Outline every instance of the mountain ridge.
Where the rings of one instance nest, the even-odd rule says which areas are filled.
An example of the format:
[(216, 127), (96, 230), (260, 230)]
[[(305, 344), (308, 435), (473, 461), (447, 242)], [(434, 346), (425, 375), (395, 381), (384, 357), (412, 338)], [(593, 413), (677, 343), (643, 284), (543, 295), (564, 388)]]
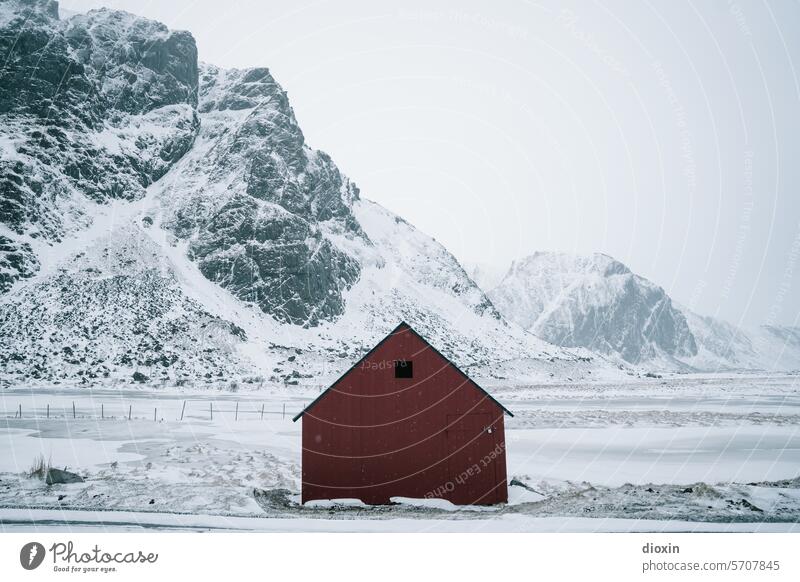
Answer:
[(743, 329), (713, 317), (700, 315), (672, 301), (663, 288), (632, 272), (626, 265), (603, 253), (584, 255), (554, 252), (537, 252), (513, 263), (497, 286), (486, 293), (504, 317), (552, 343), (569, 347), (583, 347), (632, 364), (678, 371), (764, 370), (773, 371), (800, 369), (800, 351), (797, 340), (799, 336), (797, 328), (766, 327)]

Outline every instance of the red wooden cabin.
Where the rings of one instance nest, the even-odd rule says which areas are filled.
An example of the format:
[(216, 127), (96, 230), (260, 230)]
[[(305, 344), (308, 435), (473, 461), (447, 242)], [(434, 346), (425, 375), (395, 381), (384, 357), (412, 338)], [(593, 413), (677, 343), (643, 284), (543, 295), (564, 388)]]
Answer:
[(455, 504), (492, 504), (508, 501), (504, 425), (504, 414), (512, 414), (405, 323), (402, 323), (296, 417), (295, 421), (302, 417), (302, 500), (357, 498), (368, 504), (387, 504), (392, 497), (443, 498)]

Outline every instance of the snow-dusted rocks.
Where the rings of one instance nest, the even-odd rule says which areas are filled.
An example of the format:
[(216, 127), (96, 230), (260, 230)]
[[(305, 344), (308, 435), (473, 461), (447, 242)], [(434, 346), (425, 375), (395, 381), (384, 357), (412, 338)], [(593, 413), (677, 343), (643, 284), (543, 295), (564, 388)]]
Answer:
[(6, 378), (24, 377), (34, 380), (79, 382), (83, 384), (99, 383), (112, 377), (130, 379), (138, 371), (154, 383), (209, 377), (224, 374), (226, 378), (239, 376), (248, 370), (237, 364), (236, 347), (247, 339), (244, 331), (231, 323), (213, 315), (185, 295), (157, 245), (132, 223), (100, 237), (83, 250), (75, 253), (44, 277), (36, 277), (0, 304), (0, 327), (3, 337), (0, 347), (0, 365)]
[(663, 289), (630, 271), (626, 266), (605, 255), (595, 254), (587, 257), (567, 254), (538, 252), (513, 264), (499, 285), (490, 292), (490, 297), (503, 315), (539, 336), (558, 345), (575, 347), (580, 346), (609, 355), (617, 355), (629, 362), (637, 363), (658, 358), (678, 358), (696, 355), (697, 347), (684, 316), (674, 305)]
[(0, 293), (7, 291), (17, 279), (30, 277), (39, 269), (39, 261), (29, 243), (10, 237), (4, 236), (0, 233)]
[(43, 0), (7, 0), (0, 4), (0, 51), (7, 56), (0, 77), (0, 234), (6, 254), (0, 290), (8, 289), (12, 281), (32, 275), (39, 267), (24, 245), (48, 245), (91, 224), (95, 205), (115, 199), (134, 200), (143, 197), (146, 187), (159, 178), (191, 147), (199, 125), (196, 113), (197, 62), (194, 41), (188, 33), (171, 33), (162, 25), (119, 12), (100, 10), (59, 22), (56, 3)]
[(682, 307), (699, 347), (698, 354), (686, 362), (698, 369), (712, 371), (735, 369), (777, 371), (793, 371), (800, 370), (800, 328), (794, 327), (766, 325), (751, 327), (739, 327), (719, 319), (707, 316), (702, 316)]
[(164, 106), (184, 103), (196, 106), (198, 77), (197, 50), (194, 39), (187, 31), (171, 31), (163, 24), (120, 11), (103, 8), (74, 16), (66, 20), (61, 28), (70, 46), (72, 55), (84, 68), (85, 73), (95, 84), (95, 88), (110, 108), (133, 114), (141, 114)]
[(342, 175), (326, 154), (308, 148), (284, 92), (265, 68), (225, 71), (207, 65), (202, 71), (199, 107), (203, 125), (196, 146), (170, 178), (169, 194), (164, 197), (168, 212), (164, 224), (178, 236), (189, 240), (189, 254), (206, 277), (224, 287), (240, 299), (258, 304), (260, 308), (280, 321), (300, 325), (313, 326), (342, 314), (345, 309), (342, 294), (359, 278), (360, 264), (323, 235), (326, 230), (367, 242), (352, 214), (351, 205), (358, 197), (358, 188)]

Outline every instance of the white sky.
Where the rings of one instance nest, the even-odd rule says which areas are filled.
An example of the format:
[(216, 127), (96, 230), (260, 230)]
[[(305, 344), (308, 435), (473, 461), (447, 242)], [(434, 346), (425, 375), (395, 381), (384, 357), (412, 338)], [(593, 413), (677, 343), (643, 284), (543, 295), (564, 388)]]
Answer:
[(677, 300), (702, 313), (723, 317), (733, 322), (797, 324), (800, 313), (800, 80), (800, 32), (800, 4), (712, 0), (701, 2), (576, 2), (572, 4), (512, 0), (495, 2), (259, 1), (104, 1), (64, 0), (61, 7), (79, 11), (103, 5), (151, 17), (195, 34), (201, 60), (228, 67), (268, 66), (288, 93), (309, 145), (327, 151), (366, 196), (393, 210), (447, 246), (464, 263), (505, 268), (512, 259), (540, 250), (608, 253), (664, 287)]

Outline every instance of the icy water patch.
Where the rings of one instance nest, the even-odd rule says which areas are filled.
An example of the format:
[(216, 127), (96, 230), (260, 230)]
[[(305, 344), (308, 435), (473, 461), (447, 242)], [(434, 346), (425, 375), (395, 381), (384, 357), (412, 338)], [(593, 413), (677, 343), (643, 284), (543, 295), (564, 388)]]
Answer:
[(42, 457), (56, 467), (65, 467), (85, 470), (114, 462), (128, 462), (140, 460), (144, 457), (134, 452), (122, 452), (122, 448), (130, 441), (116, 441), (64, 436), (43, 438), (38, 430), (9, 428), (3, 430), (0, 439), (0, 472), (15, 473), (28, 471), (38, 457)]

